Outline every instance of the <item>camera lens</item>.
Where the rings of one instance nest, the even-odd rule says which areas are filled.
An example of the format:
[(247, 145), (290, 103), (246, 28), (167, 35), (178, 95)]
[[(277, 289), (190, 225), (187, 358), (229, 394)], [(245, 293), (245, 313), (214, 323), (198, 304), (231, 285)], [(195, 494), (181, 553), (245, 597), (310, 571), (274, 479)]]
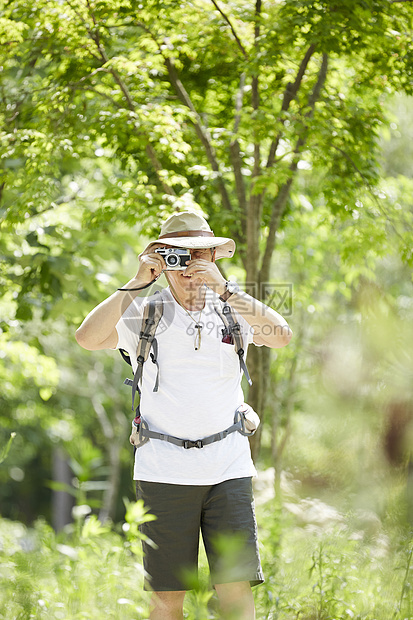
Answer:
[(176, 254), (172, 254), (170, 255), (165, 257), (166, 264), (171, 267), (175, 267), (178, 264), (179, 258)]

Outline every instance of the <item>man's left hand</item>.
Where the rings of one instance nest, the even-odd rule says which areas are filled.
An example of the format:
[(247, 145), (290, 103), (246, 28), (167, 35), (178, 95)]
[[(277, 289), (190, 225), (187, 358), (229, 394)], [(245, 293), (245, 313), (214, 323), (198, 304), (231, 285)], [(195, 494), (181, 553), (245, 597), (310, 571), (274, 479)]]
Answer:
[(205, 285), (219, 295), (224, 294), (226, 282), (215, 263), (202, 259), (194, 259), (189, 261), (188, 261), (186, 269), (183, 274), (187, 276), (191, 275), (195, 280), (200, 282)]

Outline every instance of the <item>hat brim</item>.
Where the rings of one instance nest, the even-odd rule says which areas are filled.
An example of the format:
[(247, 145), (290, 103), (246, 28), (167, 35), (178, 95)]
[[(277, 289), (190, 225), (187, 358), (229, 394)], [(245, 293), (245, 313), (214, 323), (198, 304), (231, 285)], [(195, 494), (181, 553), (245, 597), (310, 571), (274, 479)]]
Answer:
[(160, 239), (150, 243), (146, 248), (142, 254), (148, 254), (153, 246), (168, 246), (191, 249), (197, 249), (216, 248), (215, 259), (224, 258), (230, 258), (234, 255), (236, 246), (234, 241), (228, 238), (218, 237), (169, 237), (166, 241)]

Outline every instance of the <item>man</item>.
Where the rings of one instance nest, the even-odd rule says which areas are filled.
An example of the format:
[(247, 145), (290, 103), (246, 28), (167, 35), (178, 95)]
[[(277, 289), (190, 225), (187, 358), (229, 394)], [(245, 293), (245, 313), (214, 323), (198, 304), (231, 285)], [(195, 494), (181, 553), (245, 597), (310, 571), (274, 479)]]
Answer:
[[(234, 415), (244, 400), (241, 385), (243, 357), (237, 354), (233, 339), (224, 326), (222, 314), (225, 305), (229, 305), (241, 332), (245, 351), (249, 343), (276, 348), (285, 346), (291, 338), (291, 330), (279, 314), (225, 280), (215, 264), (215, 259), (233, 256), (236, 244), (229, 238), (215, 237), (206, 220), (196, 213), (184, 212), (170, 216), (163, 225), (158, 240), (151, 242), (139, 257), (140, 263), (136, 276), (91, 312), (76, 333), (77, 343), (89, 350), (121, 348), (127, 351), (136, 372), (136, 350), (142, 327), (143, 308), (150, 300), (160, 295), (163, 302), (163, 316), (156, 333), (158, 348), (158, 365), (145, 361), (141, 383), (140, 414), (154, 437), (141, 443), (136, 451), (134, 475), (138, 498), (142, 498), (157, 519), (141, 526), (142, 531), (153, 543), (144, 542), (145, 588), (153, 590), (151, 620), (181, 620), (188, 575), (197, 569), (199, 534), (201, 530), (214, 584), (225, 618), (250, 619), (256, 618), (251, 586), (263, 582), (258, 549), (251, 480), (256, 473), (251, 457), (248, 438), (240, 432), (221, 433), (234, 426)], [(164, 270), (169, 287), (150, 297), (142, 297), (140, 291), (156, 279)], [(225, 557), (219, 541), (232, 534), (238, 542), (232, 560)], [(168, 253), (185, 249), (190, 255), (183, 265), (171, 266)], [(251, 429), (253, 421), (246, 419), (243, 429)]]

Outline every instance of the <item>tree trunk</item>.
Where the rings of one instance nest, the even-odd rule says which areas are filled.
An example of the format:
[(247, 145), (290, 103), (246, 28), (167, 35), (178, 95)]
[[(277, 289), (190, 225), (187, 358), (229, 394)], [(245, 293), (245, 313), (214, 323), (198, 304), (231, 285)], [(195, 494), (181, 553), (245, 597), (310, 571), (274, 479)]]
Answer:
[[(107, 443), (107, 448), (109, 456), (110, 472), (108, 480), (108, 486), (104, 492), (102, 504), (99, 514), (99, 519), (102, 523), (109, 519), (113, 519), (116, 507), (116, 501), (119, 487), (121, 463), (120, 462), (120, 455), (122, 446), (126, 438), (126, 430), (128, 423), (121, 410), (115, 410), (114, 415), (114, 421), (109, 417), (101, 401), (97, 396), (92, 396), (92, 404), (94, 409)], [(115, 402), (117, 396), (116, 391), (110, 395)], [(89, 372), (90, 380), (93, 379)]]
[[(52, 526), (57, 533), (66, 525), (72, 522), (72, 509), (74, 505), (74, 497), (69, 493), (65, 491), (60, 491), (52, 490)], [(72, 474), (67, 457), (64, 452), (60, 447), (55, 447), (53, 451), (52, 460), (52, 466), (53, 470), (52, 475), (53, 481), (71, 486)]]
[(108, 485), (104, 492), (102, 505), (99, 512), (99, 520), (103, 523), (109, 520), (114, 520), (115, 512), (120, 480), (121, 465), (120, 456), (123, 438), (121, 444), (118, 440), (109, 444), (109, 451), (110, 473), (107, 481)]
[(268, 386), (271, 351), (266, 347), (257, 347), (253, 345), (249, 348), (248, 359), (248, 366), (252, 381), (252, 385), (249, 389), (247, 401), (258, 414), (261, 420), (261, 423), (256, 433), (250, 438), (251, 454), (255, 463), (258, 459), (260, 450), (265, 408), (267, 403)]
[(406, 488), (407, 517), (410, 527), (413, 528), (413, 459), (411, 456), (407, 467)]

